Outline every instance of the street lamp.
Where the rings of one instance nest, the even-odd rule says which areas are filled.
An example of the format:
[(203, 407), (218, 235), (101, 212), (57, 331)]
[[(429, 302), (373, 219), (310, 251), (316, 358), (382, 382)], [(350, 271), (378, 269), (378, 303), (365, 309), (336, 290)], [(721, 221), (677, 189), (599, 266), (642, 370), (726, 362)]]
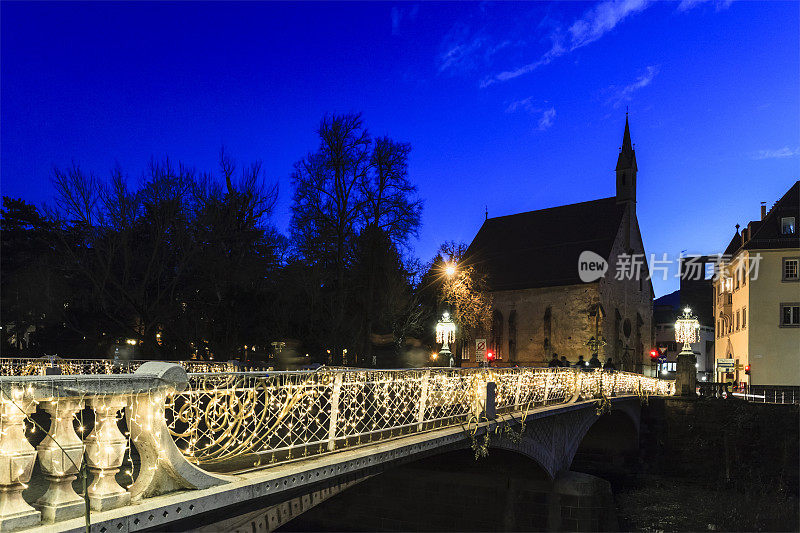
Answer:
[(436, 326), (436, 343), (442, 343), (442, 347), (439, 354), (445, 357), (449, 357), (449, 363), (450, 367), (454, 367), (454, 360), (449, 348), (449, 343), (455, 341), (455, 333), (456, 327), (454, 322), (450, 318), (449, 312), (445, 311), (443, 314), (441, 321), (438, 322)]
[(456, 267), (455, 263), (447, 263), (445, 266), (445, 273), (448, 277), (452, 277), (455, 275), (456, 271)]
[(676, 394), (684, 396), (694, 397), (696, 393), (696, 358), (690, 344), (699, 342), (700, 338), (699, 334), (700, 328), (699, 323), (696, 316), (692, 315), (690, 307), (684, 309), (683, 315), (679, 317), (674, 326), (676, 342), (683, 343), (683, 347), (677, 357), (676, 372)]

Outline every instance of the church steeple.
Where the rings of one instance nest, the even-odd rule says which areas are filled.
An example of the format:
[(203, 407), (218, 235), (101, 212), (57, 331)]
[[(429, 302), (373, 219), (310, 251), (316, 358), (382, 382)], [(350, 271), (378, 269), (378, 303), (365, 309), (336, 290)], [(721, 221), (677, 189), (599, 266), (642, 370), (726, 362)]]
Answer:
[(618, 202), (632, 202), (635, 206), (636, 198), (636, 181), (637, 167), (635, 153), (631, 140), (628, 116), (626, 111), (626, 120), (623, 138), (623, 143), (618, 158), (616, 169), (616, 196)]

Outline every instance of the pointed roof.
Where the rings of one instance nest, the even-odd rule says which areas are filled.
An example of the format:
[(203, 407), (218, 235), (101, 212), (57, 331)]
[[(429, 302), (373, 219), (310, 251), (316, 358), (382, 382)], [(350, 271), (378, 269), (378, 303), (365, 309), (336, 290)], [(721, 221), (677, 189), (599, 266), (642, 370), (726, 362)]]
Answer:
[(466, 262), (475, 266), (487, 274), (491, 290), (505, 290), (578, 284), (582, 283), (578, 271), (578, 258), (583, 251), (590, 250), (607, 259), (610, 253), (627, 206), (617, 203), (616, 197), (602, 199), (487, 219), (465, 253)]
[(628, 117), (628, 113), (626, 111), (626, 120), (623, 138), (623, 142), (618, 159), (616, 170), (632, 169), (637, 170), (635, 154), (631, 140)]
[(738, 229), (738, 224), (737, 228), (730, 242), (724, 252), (724, 255), (731, 256), (735, 254), (737, 250), (741, 247), (742, 242), (741, 241), (741, 236)]

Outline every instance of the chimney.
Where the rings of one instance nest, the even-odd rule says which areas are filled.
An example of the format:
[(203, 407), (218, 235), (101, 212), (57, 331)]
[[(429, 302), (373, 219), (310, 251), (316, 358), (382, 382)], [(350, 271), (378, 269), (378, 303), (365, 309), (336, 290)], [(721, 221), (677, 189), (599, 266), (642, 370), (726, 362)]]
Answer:
[(763, 219), (765, 218), (767, 213), (766, 207), (766, 203), (767, 202), (763, 201), (761, 203), (761, 220), (765, 220)]

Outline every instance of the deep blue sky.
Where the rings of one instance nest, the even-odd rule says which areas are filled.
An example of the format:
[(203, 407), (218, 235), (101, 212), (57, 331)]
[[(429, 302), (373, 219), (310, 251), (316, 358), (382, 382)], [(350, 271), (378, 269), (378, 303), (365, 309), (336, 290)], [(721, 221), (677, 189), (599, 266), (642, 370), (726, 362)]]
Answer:
[[(203, 170), (214, 170), (221, 143), (242, 163), (261, 158), (268, 176), (281, 185), (275, 223), (286, 230), (291, 194), (288, 177), (294, 162), (317, 146), (314, 131), (325, 112), (362, 111), (370, 132), (412, 143), (410, 174), (426, 204), (416, 254), (426, 261), (444, 239), (469, 242), (483, 222), (485, 205), (491, 217), (614, 195), (614, 167), (628, 105), (639, 167), (638, 213), (648, 253), (719, 253), (727, 246), (735, 223), (757, 218), (761, 199), (773, 204), (800, 175), (800, 26), (800, 2), (686, 1), (678, 3), (627, 0), (571, 3), (286, 3), (140, 4), (1, 3), (1, 193), (40, 204), (52, 198), (52, 166), (66, 167), (73, 161), (102, 177), (118, 162), (133, 178), (140, 175), (150, 157), (168, 155)], [(676, 279), (654, 282), (657, 296), (677, 288)]]

